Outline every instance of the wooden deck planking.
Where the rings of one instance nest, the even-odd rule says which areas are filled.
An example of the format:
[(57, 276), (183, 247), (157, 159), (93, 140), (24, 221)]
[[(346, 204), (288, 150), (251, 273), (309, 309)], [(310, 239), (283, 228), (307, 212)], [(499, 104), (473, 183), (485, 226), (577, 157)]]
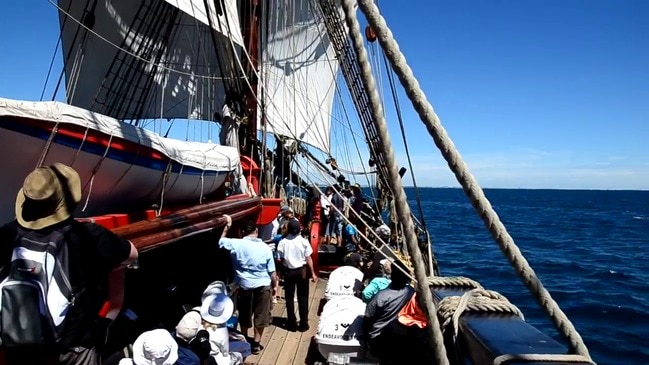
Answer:
[[(321, 279), (316, 283), (310, 283), (309, 302), (309, 321), (310, 329), (305, 332), (289, 332), (277, 325), (272, 325), (266, 329), (262, 337), (262, 344), (265, 348), (260, 354), (251, 356), (246, 359), (246, 364), (253, 365), (304, 365), (308, 353), (312, 338), (316, 332), (318, 321), (318, 308), (323, 297), (326, 284), (326, 280)], [(273, 317), (279, 317), (279, 323), (285, 324), (286, 314), (285, 300), (282, 300), (274, 305), (272, 312)], [(297, 302), (295, 308), (297, 312)]]

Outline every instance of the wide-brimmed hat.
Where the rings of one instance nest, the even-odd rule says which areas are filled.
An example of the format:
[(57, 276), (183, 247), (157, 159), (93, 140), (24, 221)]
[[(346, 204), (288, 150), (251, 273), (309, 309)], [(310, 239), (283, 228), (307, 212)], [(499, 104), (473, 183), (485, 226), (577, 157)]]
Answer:
[(212, 324), (219, 325), (226, 323), (230, 319), (233, 314), (234, 309), (234, 305), (231, 299), (225, 294), (214, 294), (207, 297), (202, 303), (200, 311), (202, 319)]
[(197, 311), (192, 310), (185, 314), (181, 319), (176, 327), (176, 337), (188, 343), (194, 338), (201, 327), (202, 321), (201, 314)]
[(355, 183), (355, 184), (350, 186), (350, 189), (358, 189), (358, 191), (361, 191), (362, 189), (360, 184), (359, 183)]
[(203, 293), (201, 298), (201, 302), (204, 302), (209, 296), (219, 294), (227, 294), (227, 288), (226, 284), (222, 281), (214, 281), (207, 286)]
[(15, 205), (15, 211), (17, 222), (24, 228), (36, 230), (45, 228), (69, 219), (76, 205), (80, 202), (82, 193), (79, 174), (72, 168), (60, 163), (55, 163), (50, 166), (37, 168), (26, 177), (22, 187), (18, 192)]
[(169, 332), (163, 329), (157, 329), (142, 333), (135, 341), (133, 345), (133, 361), (135, 365), (174, 365), (178, 359), (178, 345)]

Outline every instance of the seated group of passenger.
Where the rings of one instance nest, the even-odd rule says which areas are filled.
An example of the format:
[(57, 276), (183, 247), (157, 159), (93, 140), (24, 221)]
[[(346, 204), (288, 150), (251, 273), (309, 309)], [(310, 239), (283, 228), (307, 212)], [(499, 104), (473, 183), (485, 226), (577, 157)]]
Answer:
[[(416, 301), (415, 291), (412, 285), (408, 269), (393, 253), (388, 244), (378, 244), (378, 249), (371, 258), (363, 260), (363, 256), (354, 252), (347, 256), (346, 265), (357, 267), (364, 272), (364, 287), (356, 294), (367, 304), (364, 319), (364, 330), (369, 352), (372, 356), (380, 359), (382, 364), (398, 364), (425, 359), (429, 354), (429, 347), (425, 345), (428, 340), (425, 330), (427, 324), (424, 316)], [(388, 226), (382, 226), (376, 229), (376, 233), (386, 242), (390, 234)]]
[(155, 329), (144, 332), (124, 351), (114, 355), (102, 363), (104, 364), (135, 365), (148, 365), (152, 364), (173, 365), (242, 365), (247, 356), (251, 355), (251, 346), (243, 335), (235, 330), (231, 326), (237, 319), (233, 317), (234, 309), (234, 304), (227, 292), (227, 286), (222, 281), (215, 281), (206, 288), (202, 296), (201, 305), (193, 308), (184, 315), (172, 332), (165, 329)]

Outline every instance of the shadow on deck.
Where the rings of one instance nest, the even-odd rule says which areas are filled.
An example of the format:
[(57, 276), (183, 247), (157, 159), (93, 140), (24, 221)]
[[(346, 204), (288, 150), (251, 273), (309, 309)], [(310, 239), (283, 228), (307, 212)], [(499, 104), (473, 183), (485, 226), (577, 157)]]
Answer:
[[(316, 283), (310, 283), (309, 300), (309, 323), (310, 329), (305, 332), (290, 332), (286, 330), (284, 326), (286, 319), (286, 309), (284, 299), (280, 299), (273, 307), (272, 313), (273, 317), (273, 325), (266, 329), (262, 337), (261, 343), (265, 347), (263, 351), (257, 355), (253, 355), (247, 358), (245, 364), (248, 365), (297, 365), (312, 364), (316, 361), (324, 361), (320, 357), (314, 339), (318, 323), (318, 314), (324, 294), (326, 285), (326, 279), (321, 279)], [(297, 302), (295, 306), (297, 312)]]

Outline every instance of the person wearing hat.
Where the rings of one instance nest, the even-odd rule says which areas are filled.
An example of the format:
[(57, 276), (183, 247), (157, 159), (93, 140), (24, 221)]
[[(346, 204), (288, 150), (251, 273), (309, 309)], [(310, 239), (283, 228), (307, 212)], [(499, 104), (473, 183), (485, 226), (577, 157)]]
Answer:
[[(287, 225), (288, 233), (287, 237), (283, 239), (279, 242), (277, 250), (281, 260), (286, 269), (284, 279), (284, 285), (288, 325), (289, 330), (293, 330), (298, 329), (303, 332), (309, 330), (308, 319), (309, 279), (309, 273), (312, 280), (316, 282), (318, 278), (314, 270), (313, 262), (311, 256), (313, 252), (310, 242), (300, 235), (300, 223), (294, 220), (290, 220)], [(300, 318), (299, 327), (297, 324), (297, 320), (295, 316), (295, 304), (293, 299), (297, 288), (297, 299)]]
[[(23, 237), (28, 237), (37, 242), (56, 242), (64, 244), (67, 250), (67, 272), (62, 273), (67, 277), (73, 293), (77, 293), (74, 299), (74, 306), (70, 307), (62, 324), (62, 333), (53, 353), (34, 352), (22, 353), (16, 349), (7, 349), (10, 364), (18, 360), (36, 364), (37, 360), (30, 357), (39, 354), (59, 364), (96, 364), (100, 359), (95, 347), (105, 340), (99, 315), (101, 307), (106, 299), (108, 276), (110, 272), (137, 259), (138, 253), (134, 246), (128, 241), (117, 236), (107, 229), (93, 223), (75, 221), (72, 215), (82, 196), (80, 176), (74, 169), (61, 163), (55, 163), (49, 166), (38, 167), (25, 178), (22, 188), (18, 191), (15, 206), (16, 219), (0, 227), (0, 268), (4, 268), (11, 264), (13, 252), (19, 248), (23, 251), (24, 243)], [(36, 306), (39, 298), (20, 298), (25, 303), (32, 301)], [(11, 359), (13, 350), (16, 358)]]
[[(219, 365), (238, 365), (243, 363), (244, 357), (250, 355), (250, 345), (246, 342), (240, 339), (232, 341), (227, 324), (234, 311), (234, 305), (231, 299), (225, 293), (215, 293), (209, 295), (203, 300), (199, 310), (202, 321), (202, 328), (208, 332), (210, 344), (210, 357)], [(232, 344), (234, 348), (229, 347)], [(230, 351), (235, 349), (239, 351)]]
[(211, 345), (209, 339), (209, 333), (202, 329), (202, 318), (199, 310), (191, 310), (184, 315), (176, 326), (174, 334), (178, 345), (178, 359), (176, 365), (200, 365), (210, 357)]
[(262, 334), (265, 328), (271, 325), (271, 312), (272, 298), (277, 294), (279, 285), (276, 273), (274, 257), (271, 250), (265, 242), (258, 238), (258, 229), (254, 220), (250, 220), (244, 223), (241, 229), (242, 238), (226, 238), (227, 233), (232, 224), (232, 218), (225, 215), (227, 222), (219, 241), (219, 246), (229, 251), (235, 273), (235, 282), (238, 286), (237, 299), (238, 318), (242, 334), (248, 336), (249, 328), (254, 327), (254, 335), (252, 345), (252, 353), (258, 353), (264, 348), (260, 343)]
[(289, 206), (283, 206), (280, 211), (278, 218), (278, 231), (281, 231), (284, 226), (290, 221), (295, 221), (299, 222), (299, 220), (295, 217), (294, 212), (294, 210)]
[(141, 334), (135, 341), (133, 345), (133, 355), (132, 359), (134, 365), (175, 365), (178, 359), (178, 346), (175, 340), (167, 330), (163, 329), (155, 329)]

